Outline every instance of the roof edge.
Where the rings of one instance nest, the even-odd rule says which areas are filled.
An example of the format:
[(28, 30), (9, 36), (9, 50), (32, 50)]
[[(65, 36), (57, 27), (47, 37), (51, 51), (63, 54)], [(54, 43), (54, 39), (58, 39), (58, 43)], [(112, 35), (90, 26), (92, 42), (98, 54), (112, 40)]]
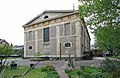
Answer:
[(39, 14), (35, 17), (26, 23), (22, 26), (23, 28), (26, 24), (27, 25), (34, 21), (38, 18), (45, 13), (50, 13), (48, 12), (53, 13), (61, 13), (59, 12), (66, 13), (71, 13), (77, 11), (75, 10), (44, 10), (43, 12)]
[[(78, 11), (75, 11), (75, 12), (64, 15), (55, 17), (54, 18), (50, 18), (45, 20), (43, 20), (39, 22), (38, 23), (44, 22), (47, 21), (58, 18), (62, 17), (73, 14), (78, 13)], [(21, 27), (26, 27), (32, 25), (37, 24), (37, 23), (33, 23), (35, 24), (24, 25)]]

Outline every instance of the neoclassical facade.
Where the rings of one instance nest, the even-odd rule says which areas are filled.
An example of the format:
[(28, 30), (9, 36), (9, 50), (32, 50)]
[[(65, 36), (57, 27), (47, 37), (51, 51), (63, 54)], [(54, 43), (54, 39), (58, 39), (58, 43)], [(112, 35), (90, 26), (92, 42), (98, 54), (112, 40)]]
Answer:
[(24, 25), (23, 24), (24, 32), (24, 57), (34, 57), (34, 54), (39, 52), (40, 53), (43, 55), (40, 57), (69, 57), (69, 54), (72, 57), (82, 57), (84, 52), (90, 50), (90, 39), (89, 34), (87, 29), (84, 25), (84, 21), (79, 18), (79, 14), (78, 11), (70, 10), (48, 10), (44, 11), (40, 14), (28, 22)]

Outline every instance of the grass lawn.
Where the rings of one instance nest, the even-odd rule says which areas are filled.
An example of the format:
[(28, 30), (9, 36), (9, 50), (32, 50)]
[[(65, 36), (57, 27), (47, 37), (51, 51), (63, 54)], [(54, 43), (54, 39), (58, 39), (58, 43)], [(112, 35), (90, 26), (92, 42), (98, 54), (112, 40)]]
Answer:
[[(17, 75), (21, 75), (30, 67), (19, 67), (16, 69), (12, 69), (9, 67), (8, 67), (5, 72), (3, 76), (3, 78), (11, 78), (13, 76)], [(42, 71), (38, 68), (39, 69), (36, 68), (34, 69), (32, 69), (27, 75), (26, 74), (24, 78), (45, 78), (43, 77), (47, 74), (44, 72), (40, 72)]]

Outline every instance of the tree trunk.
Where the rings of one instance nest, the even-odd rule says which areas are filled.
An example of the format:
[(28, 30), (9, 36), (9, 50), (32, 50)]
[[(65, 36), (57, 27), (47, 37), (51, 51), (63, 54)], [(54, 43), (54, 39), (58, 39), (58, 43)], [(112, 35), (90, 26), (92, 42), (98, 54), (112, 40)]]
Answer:
[(2, 65), (3, 66), (4, 66), (7, 60), (7, 58), (5, 58), (5, 60)]
[(1, 58), (1, 62), (2, 64), (2, 60)]
[(103, 43), (107, 50), (110, 51), (110, 55), (112, 56), (113, 54), (113, 50), (109, 49), (109, 47), (104, 43)]

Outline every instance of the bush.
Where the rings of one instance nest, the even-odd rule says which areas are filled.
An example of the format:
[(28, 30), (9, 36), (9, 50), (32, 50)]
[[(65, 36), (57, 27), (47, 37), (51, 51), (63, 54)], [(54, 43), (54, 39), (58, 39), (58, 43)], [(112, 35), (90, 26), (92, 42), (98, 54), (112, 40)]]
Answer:
[(64, 73), (68, 73), (66, 74), (70, 73), (70, 71), (72, 70), (68, 69), (63, 70), (66, 72)]
[(89, 67), (86, 66), (83, 70), (84, 72), (89, 73), (91, 74), (93, 71), (93, 69)]
[(58, 74), (54, 74), (50, 72), (48, 72), (46, 76), (43, 78), (60, 78)]
[(47, 70), (45, 67), (41, 67), (41, 70), (42, 72), (46, 72)]
[(58, 73), (54, 70), (49, 70), (51, 71), (47, 72), (47, 75), (43, 78), (59, 78), (59, 77)]
[(120, 62), (115, 60), (105, 59), (107, 60), (103, 60), (100, 65), (102, 70), (105, 72), (109, 72), (114, 71), (120, 69)]
[(90, 75), (90, 73), (84, 72), (83, 72), (81, 76), (83, 77), (81, 78), (91, 78)]
[(65, 71), (68, 75), (70, 78), (107, 78), (105, 77), (107, 74), (103, 72), (98, 68), (94, 67), (82, 66), (78, 69), (73, 69), (75, 70), (67, 69)]
[(55, 71), (49, 71), (49, 73), (54, 74), (58, 74), (57, 71), (53, 70)]
[(55, 68), (53, 65), (49, 64), (47, 65), (46, 65), (42, 67), (41, 68), (42, 73), (43, 72), (47, 72), (53, 70), (54, 72)]
[(65, 69), (65, 73), (67, 73), (70, 78), (74, 78), (78, 77), (81, 73), (82, 72), (78, 69), (72, 69), (74, 70), (70, 69)]
[(95, 72), (91, 74), (90, 78), (107, 78), (106, 75), (108, 74), (101, 72)]
[(47, 67), (48, 71), (53, 70), (55, 70), (55, 67), (53, 65), (49, 64), (45, 66), (46, 69)]
[(44, 78), (59, 78), (59, 76), (57, 72), (58, 71), (56, 71), (54, 66), (50, 64), (48, 64), (46, 65), (42, 67), (41, 66), (41, 71), (44, 72), (48, 73), (47, 74)]
[(112, 56), (113, 58), (117, 58), (120, 59), (120, 54)]
[(113, 60), (107, 59), (101, 62), (101, 68), (103, 72), (107, 72), (108, 73), (108, 77), (111, 78), (119, 78), (120, 76), (119, 72), (120, 74), (120, 61)]

